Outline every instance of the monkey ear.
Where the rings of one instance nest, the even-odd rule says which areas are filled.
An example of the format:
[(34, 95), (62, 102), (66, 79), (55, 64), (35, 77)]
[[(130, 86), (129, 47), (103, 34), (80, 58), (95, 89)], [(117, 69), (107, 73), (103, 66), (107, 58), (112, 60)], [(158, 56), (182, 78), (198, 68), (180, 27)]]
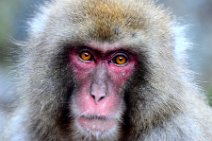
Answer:
[(176, 59), (177, 59), (181, 62), (185, 62), (185, 61), (187, 57), (186, 51), (189, 49), (192, 49), (192, 45), (186, 37), (186, 32), (188, 28), (188, 25), (184, 25), (184, 26), (181, 25), (177, 22), (173, 22), (171, 28), (172, 28), (171, 30), (174, 34), (174, 52)]

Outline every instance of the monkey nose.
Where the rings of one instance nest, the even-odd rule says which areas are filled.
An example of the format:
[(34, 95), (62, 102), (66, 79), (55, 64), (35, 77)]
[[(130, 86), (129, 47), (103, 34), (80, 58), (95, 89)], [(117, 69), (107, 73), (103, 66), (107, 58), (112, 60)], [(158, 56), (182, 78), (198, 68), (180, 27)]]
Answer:
[(93, 84), (92, 88), (91, 89), (91, 94), (90, 92), (91, 97), (96, 101), (94, 102), (98, 102), (102, 100), (106, 97), (106, 88), (105, 90), (104, 86), (100, 86), (96, 84)]

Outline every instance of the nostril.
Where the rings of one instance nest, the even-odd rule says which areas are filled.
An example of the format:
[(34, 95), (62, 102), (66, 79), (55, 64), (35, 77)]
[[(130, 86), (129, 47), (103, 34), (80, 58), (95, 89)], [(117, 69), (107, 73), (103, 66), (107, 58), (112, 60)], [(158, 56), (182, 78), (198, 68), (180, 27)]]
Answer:
[(104, 96), (103, 96), (101, 97), (100, 97), (98, 101), (102, 101), (100, 100), (104, 99)]
[(91, 96), (95, 101), (95, 95), (91, 95)]
[(97, 102), (98, 102), (104, 99), (105, 97), (106, 96), (102, 96), (97, 94), (95, 95), (96, 94), (91, 94), (91, 97)]

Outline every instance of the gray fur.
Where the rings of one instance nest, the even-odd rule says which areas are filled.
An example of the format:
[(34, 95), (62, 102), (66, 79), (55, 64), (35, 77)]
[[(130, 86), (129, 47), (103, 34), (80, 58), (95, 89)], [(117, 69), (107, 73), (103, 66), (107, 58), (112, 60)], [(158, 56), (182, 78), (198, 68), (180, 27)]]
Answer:
[[(186, 63), (179, 62), (183, 60), (176, 57), (175, 49), (182, 46), (186, 47), (189, 45), (175, 20), (166, 9), (156, 5), (152, 2), (147, 0), (109, 0), (106, 4), (111, 3), (125, 12), (125, 17), (117, 22), (111, 22), (112, 18), (98, 16), (102, 13), (92, 14), (92, 7), (98, 7), (95, 2), (106, 2), (103, 0), (56, 0), (50, 3), (46, 3), (41, 9), (41, 13), (30, 22), (30, 34), (28, 40), (23, 46), (24, 50), (20, 63), (17, 69), (18, 75), (17, 88), (17, 92), (20, 96), (20, 102), (15, 111), (9, 116), (10, 118), (5, 125), (5, 129), (1, 136), (1, 141), (96, 141), (108, 141), (112, 140), (123, 141), (212, 141), (212, 110), (206, 103), (201, 95), (199, 90), (192, 81), (192, 73), (185, 68)], [(86, 44), (90, 40), (101, 42), (120, 42), (137, 55), (139, 59), (139, 66), (131, 79), (125, 89), (125, 100), (126, 110), (124, 114), (119, 133), (115, 133), (110, 136), (103, 138), (87, 138), (79, 134), (76, 129), (70, 128), (74, 124), (71, 120), (71, 115), (66, 116), (66, 112), (71, 113), (71, 109), (67, 109), (68, 98), (68, 93), (74, 93), (74, 80), (68, 68), (67, 53), (70, 47), (80, 43)], [(93, 22), (97, 19), (104, 20), (109, 25), (102, 25), (108, 27), (116, 27), (113, 34), (113, 30), (102, 32), (104, 31), (95, 31), (97, 25)], [(66, 128), (67, 119), (70, 127)], [(118, 18), (121, 13), (115, 13)], [(35, 26), (38, 22), (40, 26)], [(85, 12), (91, 12), (90, 15)]]

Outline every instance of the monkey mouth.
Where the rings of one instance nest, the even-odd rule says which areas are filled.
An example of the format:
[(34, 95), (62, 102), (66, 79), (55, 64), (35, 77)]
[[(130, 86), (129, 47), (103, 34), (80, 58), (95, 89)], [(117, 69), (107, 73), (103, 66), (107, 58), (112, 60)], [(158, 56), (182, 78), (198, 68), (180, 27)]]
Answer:
[(114, 119), (110, 119), (104, 116), (82, 116), (79, 118), (79, 122), (80, 124), (83, 128), (92, 132), (105, 132), (110, 130), (114, 128), (116, 124), (116, 121)]

